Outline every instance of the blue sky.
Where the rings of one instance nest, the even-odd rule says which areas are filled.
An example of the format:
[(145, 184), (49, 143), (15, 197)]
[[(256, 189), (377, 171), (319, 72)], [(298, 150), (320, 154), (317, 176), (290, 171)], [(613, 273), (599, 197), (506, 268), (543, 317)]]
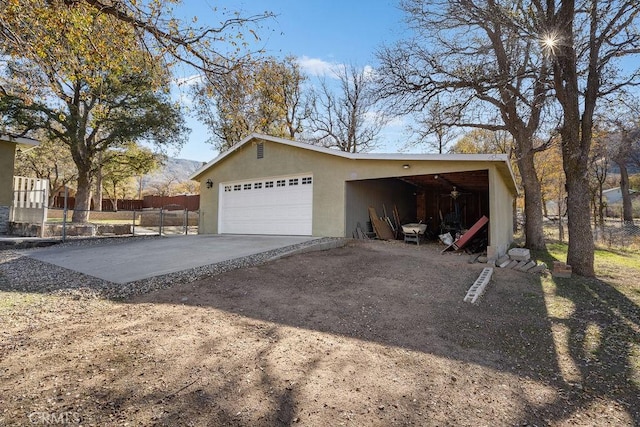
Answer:
[[(390, 44), (400, 37), (405, 27), (402, 22), (403, 16), (397, 5), (397, 0), (375, 0), (366, 2), (327, 0), (271, 0), (267, 2), (258, 0), (234, 1), (202, 1), (186, 0), (175, 11), (177, 15), (189, 17), (198, 16), (198, 24), (216, 26), (221, 17), (210, 10), (215, 7), (241, 12), (244, 16), (269, 11), (277, 15), (274, 19), (267, 20), (258, 34), (261, 38), (257, 47), (266, 49), (266, 55), (281, 57), (291, 55), (298, 58), (303, 70), (312, 77), (323, 73), (334, 64), (350, 64), (362, 67), (375, 64), (375, 50), (385, 43)], [(209, 136), (207, 129), (191, 118), (187, 124), (192, 130), (189, 141), (176, 157), (202, 161), (210, 160), (218, 154), (206, 141)], [(397, 151), (402, 145), (402, 124), (395, 122), (386, 128), (381, 135), (381, 143), (378, 151)]]

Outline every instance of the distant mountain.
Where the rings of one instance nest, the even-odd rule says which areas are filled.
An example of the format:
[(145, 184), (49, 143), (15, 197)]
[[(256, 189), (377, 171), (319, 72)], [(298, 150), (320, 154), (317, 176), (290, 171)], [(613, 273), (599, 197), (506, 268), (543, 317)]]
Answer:
[[(632, 175), (640, 173), (640, 143), (635, 143), (630, 152), (629, 157), (629, 161), (627, 164), (627, 168), (629, 175)], [(609, 172), (615, 174), (619, 174), (620, 170), (618, 166), (615, 162), (611, 161), (610, 165)]]
[(204, 163), (191, 160), (168, 157), (164, 165), (157, 170), (142, 177), (142, 185), (143, 191), (148, 192), (157, 193), (164, 188), (165, 190), (172, 186), (192, 182), (189, 178), (190, 175), (201, 167)]

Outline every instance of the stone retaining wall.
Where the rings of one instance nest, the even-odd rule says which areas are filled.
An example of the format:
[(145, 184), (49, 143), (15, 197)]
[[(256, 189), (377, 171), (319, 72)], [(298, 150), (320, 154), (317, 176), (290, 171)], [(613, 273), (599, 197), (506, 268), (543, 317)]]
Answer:
[(8, 230), (8, 226), (9, 216), (10, 211), (9, 206), (0, 206), (0, 234), (6, 234)]
[[(116, 212), (98, 211), (91, 211), (89, 214), (89, 220), (129, 220), (133, 221), (134, 215), (134, 211), (120, 211)], [(48, 211), (47, 218), (52, 219), (58, 219), (63, 218), (63, 210), (57, 209), (49, 209)], [(68, 210), (67, 215), (67, 220), (70, 221), (73, 215), (73, 210)], [(135, 215), (138, 220), (140, 213), (136, 211)]]
[[(113, 225), (107, 224), (66, 224), (66, 236), (81, 236), (86, 237), (116, 235), (128, 235), (132, 234), (132, 226), (129, 224), (117, 224)], [(36, 224), (18, 223), (9, 223), (9, 234), (13, 236), (22, 237), (40, 237), (41, 226)], [(45, 224), (44, 237), (61, 237), (63, 233), (63, 226), (60, 224)]]
[[(163, 213), (162, 224), (165, 226), (184, 226), (184, 211), (164, 211)], [(139, 225), (146, 227), (156, 227), (160, 225), (160, 213), (157, 211), (151, 211), (145, 212), (143, 211), (139, 218), (140, 220)], [(188, 226), (197, 226), (199, 219), (197, 212), (188, 212)]]
[[(91, 211), (89, 215), (89, 220), (100, 221), (116, 220), (133, 222), (134, 218), (134, 211), (129, 211), (107, 212)], [(147, 227), (156, 227), (160, 225), (160, 215), (159, 210), (144, 210), (135, 212), (135, 216), (136, 224)], [(163, 211), (163, 225), (170, 226), (184, 226), (184, 210), (177, 210), (175, 211)], [(198, 212), (188, 211), (188, 226), (198, 226), (199, 216)], [(50, 219), (58, 219), (63, 218), (63, 210), (55, 209), (49, 209), (47, 217)], [(74, 212), (70, 209), (67, 214), (67, 220), (70, 221)]]

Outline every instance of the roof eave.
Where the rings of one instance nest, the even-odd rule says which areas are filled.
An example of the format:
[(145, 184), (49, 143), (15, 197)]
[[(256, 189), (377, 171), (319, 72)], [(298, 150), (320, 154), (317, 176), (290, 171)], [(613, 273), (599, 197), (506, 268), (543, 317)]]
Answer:
[(512, 190), (518, 195), (515, 177), (507, 154), (416, 154), (394, 153), (350, 153), (298, 141), (256, 133), (252, 133), (226, 151), (220, 154), (215, 158), (201, 167), (189, 177), (192, 180), (197, 180), (210, 168), (249, 142), (254, 139), (279, 143), (299, 148), (353, 160), (410, 161), (454, 161), (497, 162), (505, 165), (507, 169), (507, 174), (511, 179)]
[(17, 146), (34, 147), (40, 145), (40, 141), (32, 138), (12, 135), (8, 134), (0, 134), (0, 140), (16, 144)]

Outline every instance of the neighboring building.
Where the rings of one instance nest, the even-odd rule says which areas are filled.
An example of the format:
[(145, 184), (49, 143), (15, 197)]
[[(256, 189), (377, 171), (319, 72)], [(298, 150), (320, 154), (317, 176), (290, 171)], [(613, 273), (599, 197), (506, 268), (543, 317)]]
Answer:
[(38, 145), (39, 141), (28, 138), (5, 135), (0, 135), (0, 234), (6, 233), (11, 207), (13, 202), (14, 192), (13, 188), (14, 182), (13, 177), (16, 151), (29, 149)]
[[(400, 154), (348, 153), (290, 140), (257, 134), (252, 134), (196, 171), (190, 178), (200, 182), (201, 188), (199, 233), (208, 234), (264, 234), (351, 237), (359, 224), (364, 230), (369, 220), (368, 206), (373, 206), (381, 216), (385, 208), (390, 216), (395, 206), (403, 223), (422, 221), (435, 231), (439, 230), (441, 219), (454, 212), (458, 213), (463, 226), (470, 227), (485, 214), (490, 219), (488, 232), (489, 246), (498, 253), (504, 253), (513, 239), (513, 210), (517, 189), (507, 156), (498, 154)], [(457, 197), (451, 197), (453, 191)]]
[[(617, 203), (622, 203), (622, 192), (620, 186), (615, 188), (607, 189), (602, 192), (603, 197), (606, 198), (607, 205), (611, 205)], [(631, 189), (628, 192), (632, 195), (638, 191)]]

